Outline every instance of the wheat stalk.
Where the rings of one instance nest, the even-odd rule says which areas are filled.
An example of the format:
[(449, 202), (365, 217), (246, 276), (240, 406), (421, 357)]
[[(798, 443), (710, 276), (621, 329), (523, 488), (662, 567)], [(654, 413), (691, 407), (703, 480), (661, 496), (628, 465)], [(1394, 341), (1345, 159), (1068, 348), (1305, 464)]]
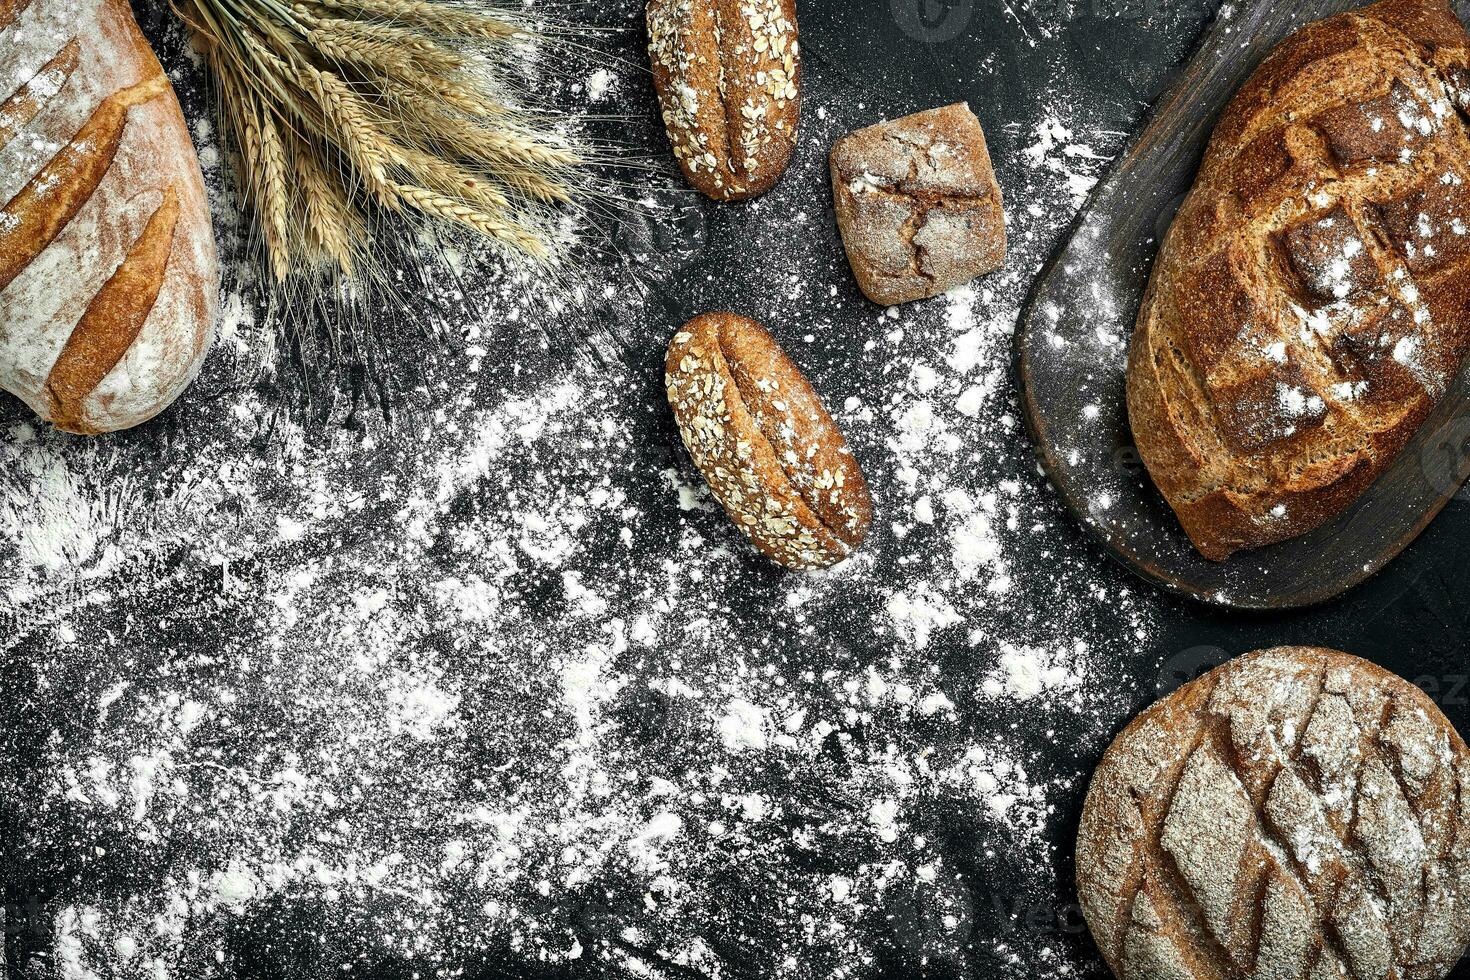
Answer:
[(289, 277), (290, 267), (286, 242), (289, 236), (287, 218), (290, 203), (287, 196), (286, 151), (280, 133), (270, 115), (265, 113), (260, 120), (260, 164), (265, 229), (270, 252), (271, 268), (277, 282), (283, 282)]
[(411, 148), (403, 151), (400, 161), (400, 167), (418, 182), (444, 194), (495, 211), (503, 211), (511, 207), (508, 196), (488, 180), (432, 154)]
[(394, 149), (374, 123), (367, 107), (336, 75), (307, 66), (303, 70), (303, 76), (329, 123), (336, 131), (328, 137), (345, 150), (357, 172), (358, 178), (383, 206), (394, 208), (396, 203), (388, 181), (388, 169), (397, 158)]
[(404, 202), (425, 214), (463, 225), (489, 237), (522, 250), (536, 258), (545, 258), (545, 247), (537, 238), (491, 212), (465, 203), (455, 198), (421, 187), (396, 183), (391, 186)]
[(426, 0), (320, 0), (323, 6), (412, 25), (436, 34), (452, 37), (471, 37), (489, 40), (504, 40), (524, 33), (507, 18), (475, 12), (446, 3)]
[(443, 115), (446, 108), (473, 118), (503, 117), (509, 114), (507, 107), (489, 98), (481, 91), (441, 76), (416, 74), (404, 77), (385, 75), (382, 79), (385, 94), (390, 100), (403, 104), (412, 110), (437, 116)]
[(511, 136), (469, 119), (446, 114), (430, 104), (418, 105), (418, 113), (407, 118), (429, 121), (427, 125), (403, 130), (404, 139), (418, 143), (431, 151), (481, 162), (501, 181), (527, 197), (542, 202), (565, 202), (570, 200), (572, 192), (564, 177), (574, 166), (565, 160), (568, 152), (549, 143), (525, 135)]
[(299, 152), (294, 158), (296, 180), (302, 196), (304, 231), (308, 242), (320, 259), (335, 263), (346, 275), (351, 275), (356, 265), (353, 242), (359, 237), (352, 227), (350, 202), (342, 195), (340, 188), (328, 178), (313, 155)]
[(577, 208), (585, 157), (499, 90), (496, 59), (512, 58), (510, 41), (528, 34), (513, 16), (444, 0), (171, 0), (204, 53), (216, 81), (224, 128), (239, 152), (245, 196), (251, 205), (270, 280), (280, 289), (327, 271), (351, 281), (372, 267), (375, 238), (387, 232), (395, 214), (471, 230), (511, 252), (542, 262), (552, 259), (551, 208)]

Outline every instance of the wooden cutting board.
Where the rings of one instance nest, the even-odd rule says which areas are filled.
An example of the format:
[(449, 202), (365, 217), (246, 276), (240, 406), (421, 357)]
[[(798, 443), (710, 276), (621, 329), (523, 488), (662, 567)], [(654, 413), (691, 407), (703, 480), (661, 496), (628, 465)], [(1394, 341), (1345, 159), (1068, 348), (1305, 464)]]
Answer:
[(1128, 344), (1158, 245), (1191, 185), (1214, 123), (1231, 97), (1275, 45), (1304, 23), (1364, 5), (1346, 0), (1282, 3), (1276, 0), (1227, 4), (1171, 92), (1161, 101), (1150, 123), (1097, 187), (1070, 235), (1033, 289), (1017, 330), (1016, 353), (1025, 419), (1043, 467), (1071, 512), (1119, 559), (1138, 574), (1174, 592), (1213, 604), (1240, 609), (1287, 609), (1322, 603), (1365, 581), (1409, 545), (1470, 477), (1470, 368), (1461, 373), (1431, 417), (1388, 471), (1347, 511), (1312, 534), (1215, 563), (1198, 556), (1144, 468), (1133, 444), (1126, 413), (1125, 378)]

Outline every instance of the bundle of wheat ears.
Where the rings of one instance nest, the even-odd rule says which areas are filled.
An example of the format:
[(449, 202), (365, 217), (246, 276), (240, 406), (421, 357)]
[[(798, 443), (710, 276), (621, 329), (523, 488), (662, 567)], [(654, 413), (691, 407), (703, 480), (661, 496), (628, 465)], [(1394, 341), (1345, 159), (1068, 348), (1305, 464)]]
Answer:
[(551, 256), (557, 213), (578, 205), (576, 188), (585, 155), (548, 126), (548, 119), (512, 103), (502, 73), (529, 30), (512, 15), (447, 0), (172, 0), (175, 11), (188, 25), (214, 76), (225, 127), (241, 158), (243, 190), (252, 204), (270, 275), (277, 287), (322, 273), (349, 281), (377, 273), (373, 240), (385, 216), (396, 213), (469, 228), (518, 254), (545, 261)]

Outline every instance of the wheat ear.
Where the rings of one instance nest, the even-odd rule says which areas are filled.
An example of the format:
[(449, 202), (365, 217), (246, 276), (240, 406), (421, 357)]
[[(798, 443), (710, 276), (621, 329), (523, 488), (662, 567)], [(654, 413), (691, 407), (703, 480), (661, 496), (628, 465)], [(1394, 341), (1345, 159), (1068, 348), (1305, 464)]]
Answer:
[(521, 29), (505, 18), (460, 9), (446, 3), (433, 3), (422, 0), (317, 0), (322, 6), (397, 21), (443, 35), (492, 40), (503, 40), (512, 38), (523, 33)]
[(386, 212), (406, 212), (467, 228), (526, 256), (548, 260), (554, 205), (580, 206), (577, 196), (583, 159), (499, 87), (511, 73), (497, 70), (518, 48), (497, 42), (527, 36), (517, 19), (446, 0), (169, 0), (192, 30), (218, 81), (225, 128), (233, 135), (244, 167), (242, 183), (255, 214), (272, 283), (282, 287), (297, 270), (317, 272), (323, 263), (346, 277), (376, 278), (372, 246)]
[(335, 130), (334, 140), (345, 152), (359, 172), (359, 177), (380, 203), (391, 209), (397, 207), (388, 178), (388, 170), (395, 160), (394, 150), (372, 121), (371, 115), (364, 102), (353, 94), (339, 76), (305, 65), (303, 77), (309, 89), (317, 95), (321, 109)]
[(273, 273), (278, 284), (286, 281), (290, 271), (289, 238), (287, 221), (290, 203), (287, 193), (287, 181), (286, 152), (280, 133), (268, 109), (262, 109), (259, 122), (261, 182), (264, 186), (262, 207), (265, 221), (265, 232)]
[(302, 152), (294, 156), (296, 182), (302, 195), (304, 224), (307, 241), (323, 256), (336, 263), (346, 275), (351, 276), (356, 266), (353, 243), (357, 237), (349, 222), (350, 204), (340, 190), (321, 170), (313, 154)]
[(439, 192), (494, 211), (504, 211), (511, 206), (506, 195), (487, 180), (457, 165), (447, 162), (441, 158), (414, 148), (405, 148), (400, 151), (400, 167), (418, 182)]
[(505, 244), (521, 250), (538, 259), (544, 259), (548, 256), (544, 243), (534, 234), (483, 209), (466, 204), (446, 195), (413, 185), (393, 184), (393, 190), (405, 203), (424, 214), (460, 224)]

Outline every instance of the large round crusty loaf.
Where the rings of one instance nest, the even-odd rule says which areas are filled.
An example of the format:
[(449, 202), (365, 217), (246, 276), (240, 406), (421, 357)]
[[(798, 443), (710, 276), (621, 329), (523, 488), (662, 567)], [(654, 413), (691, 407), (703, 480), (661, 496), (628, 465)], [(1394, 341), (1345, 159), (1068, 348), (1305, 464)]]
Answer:
[(678, 330), (670, 342), (666, 360), (666, 391), (682, 437), (697, 467), (734, 522), (763, 553), (788, 569), (810, 569), (831, 566), (848, 557), (862, 543), (872, 520), (871, 502), (860, 467), (810, 384), (764, 328), (751, 319), (726, 312), (700, 316)]
[(0, 0), (0, 202), (0, 354), (0, 386), (22, 398), (36, 412), (67, 431), (91, 434), (139, 424), (169, 405), (195, 376), (213, 335), (219, 296), (215, 247), (199, 164), (171, 85), (134, 22), (126, 0)]
[(1139, 716), (1118, 736), (1095, 773), (1084, 808), (1077, 849), (1078, 890), (1089, 926), (1107, 962), (1122, 980), (1342, 980), (1426, 980), (1446, 976), (1470, 941), (1470, 751), (1437, 707), (1417, 687), (1359, 658), (1326, 649), (1282, 648), (1241, 656), (1177, 691)]
[(1199, 551), (1211, 559), (1299, 535), (1322, 524), (1357, 498), (1398, 454), (1459, 370), (1470, 343), (1470, 145), (1465, 118), (1470, 39), (1443, 0), (1386, 0), (1370, 7), (1310, 24), (1278, 47), (1230, 103), (1213, 136), (1196, 182), (1162, 247), (1135, 332), (1127, 380), (1131, 424), (1141, 457)]
[(800, 113), (800, 57), (795, 0), (647, 0), (646, 13), (653, 78), (663, 118), (676, 157), (691, 185), (713, 199), (727, 201), (748, 199), (769, 191), (784, 171), (794, 149)]

